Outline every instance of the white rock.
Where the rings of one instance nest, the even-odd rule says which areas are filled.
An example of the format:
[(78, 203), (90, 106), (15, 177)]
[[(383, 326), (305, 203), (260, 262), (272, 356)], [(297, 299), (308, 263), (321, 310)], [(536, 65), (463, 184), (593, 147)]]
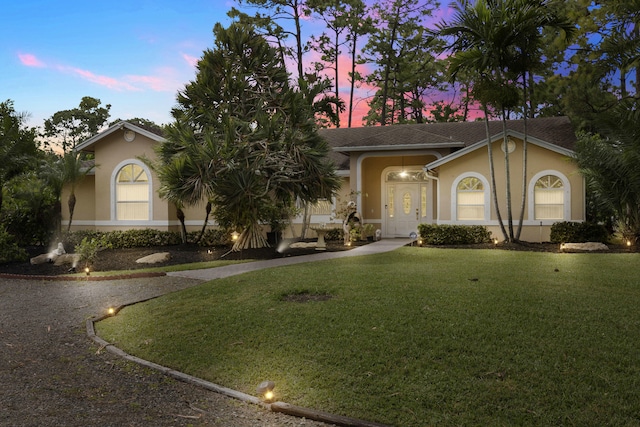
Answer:
[(311, 248), (316, 247), (317, 242), (294, 242), (296, 243), (292, 243), (289, 247), (294, 249), (297, 248)]
[(602, 243), (598, 242), (587, 242), (585, 243), (565, 243), (561, 245), (561, 251), (604, 251), (609, 250), (608, 246)]
[(55, 260), (54, 264), (58, 266), (66, 264), (69, 264), (75, 267), (79, 262), (80, 260), (80, 255), (78, 254), (70, 254), (66, 253), (56, 257)]
[(139, 263), (152, 264), (165, 262), (171, 259), (171, 256), (169, 252), (163, 252), (159, 253), (154, 253), (136, 260), (136, 263)]

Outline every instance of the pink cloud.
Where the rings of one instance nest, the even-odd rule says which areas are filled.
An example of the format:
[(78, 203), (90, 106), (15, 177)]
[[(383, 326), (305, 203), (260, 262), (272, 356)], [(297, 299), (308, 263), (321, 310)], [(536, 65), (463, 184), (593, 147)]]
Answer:
[(130, 82), (139, 86), (143, 86), (158, 92), (174, 91), (183, 84), (175, 77), (175, 70), (169, 67), (163, 67), (156, 71), (155, 75), (130, 75), (125, 77), (125, 80)]
[(61, 72), (78, 76), (90, 82), (118, 91), (137, 91), (141, 90), (124, 81), (119, 80), (108, 76), (97, 75), (90, 71), (72, 67), (66, 67), (60, 66), (56, 68)]
[(37, 58), (35, 55), (31, 54), (18, 54), (18, 57), (21, 63), (26, 66), (31, 67), (39, 67), (41, 68), (46, 67), (46, 64)]
[(197, 64), (200, 58), (199, 58), (186, 54), (183, 53), (182, 55), (183, 59), (191, 66), (195, 68)]

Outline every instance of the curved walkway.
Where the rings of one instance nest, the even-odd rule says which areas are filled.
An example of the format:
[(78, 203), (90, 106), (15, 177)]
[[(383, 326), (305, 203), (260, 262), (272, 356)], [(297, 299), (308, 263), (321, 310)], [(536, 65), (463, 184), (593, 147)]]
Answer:
[(164, 277), (142, 278), (123, 280), (60, 282), (37, 280), (0, 280), (0, 426), (190, 426), (262, 427), (300, 426), (317, 427), (325, 424), (291, 417), (238, 401), (168, 377), (160, 372), (126, 361), (86, 339), (85, 320), (103, 315), (108, 307), (127, 305), (197, 285), (203, 281), (273, 266), (390, 251), (411, 242), (407, 239), (394, 239), (377, 242), (348, 251), (323, 253), (236, 265), (212, 269), (173, 273)]

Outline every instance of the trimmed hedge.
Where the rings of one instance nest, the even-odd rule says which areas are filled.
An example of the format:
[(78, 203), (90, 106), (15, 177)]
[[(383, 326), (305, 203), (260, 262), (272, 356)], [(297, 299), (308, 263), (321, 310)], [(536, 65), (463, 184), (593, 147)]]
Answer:
[(567, 221), (554, 223), (551, 228), (550, 239), (552, 243), (575, 243), (596, 242), (607, 243), (609, 239), (609, 234), (604, 225), (586, 222), (574, 222)]
[(491, 240), (491, 233), (485, 226), (469, 225), (445, 225), (419, 224), (418, 227), (419, 234), (422, 239), (424, 244), (433, 245), (457, 245), (472, 244), (489, 243)]
[[(178, 245), (182, 243), (180, 233), (176, 232), (163, 231), (152, 229), (130, 229), (132, 230), (104, 232), (89, 230), (82, 230), (69, 233), (64, 236), (63, 241), (65, 248), (73, 248), (80, 244), (84, 240), (97, 242), (100, 248), (111, 248), (115, 249)], [(205, 247), (210, 246), (224, 246), (229, 244), (229, 235), (222, 230), (214, 229), (207, 229), (198, 244)], [(195, 242), (200, 233), (200, 231), (187, 233), (187, 242)]]

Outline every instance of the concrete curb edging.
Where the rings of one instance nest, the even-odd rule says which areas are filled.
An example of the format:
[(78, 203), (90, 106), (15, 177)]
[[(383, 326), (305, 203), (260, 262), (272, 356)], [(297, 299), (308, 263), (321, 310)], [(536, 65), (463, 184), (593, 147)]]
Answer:
[(388, 425), (341, 416), (297, 406), (282, 402), (266, 403), (259, 398), (236, 390), (230, 389), (208, 381), (201, 379), (131, 355), (96, 335), (94, 324), (109, 317), (113, 317), (123, 308), (143, 301), (117, 307), (112, 314), (89, 318), (86, 322), (87, 336), (103, 349), (116, 356), (140, 365), (160, 372), (177, 380), (203, 388), (231, 398), (262, 407), (273, 412), (279, 412), (287, 415), (294, 416), (346, 427), (392, 427)]

